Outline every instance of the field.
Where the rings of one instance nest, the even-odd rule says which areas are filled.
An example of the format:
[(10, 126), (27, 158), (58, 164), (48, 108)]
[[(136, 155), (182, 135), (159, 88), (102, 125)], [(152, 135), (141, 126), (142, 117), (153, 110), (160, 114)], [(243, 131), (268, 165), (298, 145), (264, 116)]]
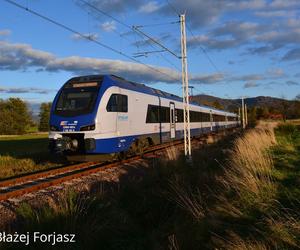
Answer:
[[(274, 131), (274, 125), (264, 124), (243, 134), (228, 137), (216, 143), (197, 149), (193, 153), (193, 166), (186, 165), (183, 156), (174, 148), (168, 151), (169, 160), (158, 160), (143, 178), (134, 178), (115, 187), (102, 183), (90, 193), (77, 193), (68, 189), (64, 195), (56, 198), (50, 205), (37, 208), (25, 203), (18, 209), (18, 222), (13, 230), (21, 231), (62, 232), (74, 232), (77, 236), (76, 249), (137, 249), (286, 249), (296, 249), (300, 243), (300, 128), (292, 124), (279, 125)], [(30, 249), (40, 249), (41, 245), (33, 245)], [(72, 247), (57, 245), (56, 249)]]
[(31, 172), (33, 172), (49, 168), (63, 164), (63, 159), (57, 158), (49, 154), (48, 149), (48, 134), (28, 134), (30, 135), (10, 136), (0, 136), (0, 179), (8, 178), (14, 176)]

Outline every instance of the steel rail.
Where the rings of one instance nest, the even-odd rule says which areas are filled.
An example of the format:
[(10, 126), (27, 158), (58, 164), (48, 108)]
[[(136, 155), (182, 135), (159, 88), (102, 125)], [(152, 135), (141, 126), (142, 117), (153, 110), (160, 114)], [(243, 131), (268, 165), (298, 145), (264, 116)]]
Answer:
[(0, 201), (6, 200), (10, 198), (16, 197), (24, 194), (29, 193), (57, 185), (70, 180), (85, 176), (112, 168), (141, 159), (143, 157), (148, 157), (153, 156), (156, 151), (165, 149), (169, 147), (178, 145), (183, 143), (179, 140), (161, 145), (154, 146), (145, 151), (144, 155), (134, 156), (124, 160), (107, 163), (103, 162), (89, 162), (72, 165), (60, 168), (56, 168), (36, 173), (26, 175), (6, 180), (0, 182)]
[[(75, 179), (86, 176), (109, 169), (114, 168), (127, 163), (133, 162), (142, 158), (151, 157), (157, 157), (156, 153), (161, 150), (165, 150), (170, 147), (175, 146), (183, 145), (183, 140), (174, 140), (174, 141), (158, 145), (153, 146), (147, 149), (142, 155), (134, 156), (128, 158), (120, 161), (108, 162), (89, 162), (72, 165), (43, 171), (1, 181), (0, 182), (0, 201), (1, 201), (20, 196), (29, 193), (44, 189), (53, 186)], [(207, 140), (208, 136), (214, 136), (219, 134), (213, 132), (202, 136), (196, 137), (193, 143), (195, 143), (200, 141)]]

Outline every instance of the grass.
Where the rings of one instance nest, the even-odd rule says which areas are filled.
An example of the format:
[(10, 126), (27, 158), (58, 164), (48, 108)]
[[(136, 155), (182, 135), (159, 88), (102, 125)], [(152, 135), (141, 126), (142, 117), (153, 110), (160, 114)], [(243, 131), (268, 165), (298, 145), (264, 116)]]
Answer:
[(279, 201), (290, 206), (295, 206), (292, 204), (299, 203), (300, 187), (300, 125), (297, 126), (290, 124), (286, 125), (280, 125), (276, 131), (276, 135), (278, 139), (278, 146), (274, 148), (275, 167), (276, 171), (274, 174), (274, 176), (280, 186), (279, 191)]
[(300, 125), (300, 119), (294, 119), (292, 120), (288, 120), (288, 123), (290, 123), (294, 125)]
[(48, 146), (48, 134), (27, 134), (29, 135), (11, 136), (0, 136), (0, 179), (3, 179), (27, 173), (41, 170), (60, 165), (63, 163), (63, 159), (56, 158), (49, 153)]
[(271, 202), (276, 194), (276, 186), (272, 178), (273, 164), (272, 153), (267, 150), (276, 143), (273, 130), (271, 129), (258, 129), (258, 128), (250, 131), (234, 143), (232, 151), (224, 170), (225, 171), (223, 183), (228, 190), (235, 192), (235, 195), (239, 197), (245, 207), (253, 206), (257, 208), (261, 206), (266, 206), (266, 203)]
[[(233, 136), (193, 151), (193, 165), (186, 165), (183, 157), (174, 147), (167, 152), (168, 160), (156, 160), (152, 162), (152, 168), (146, 170), (143, 179), (128, 172), (129, 177), (121, 178), (121, 182), (116, 184), (103, 182), (93, 186), (83, 193), (76, 193), (69, 191), (53, 199), (48, 206), (36, 207), (25, 204), (18, 210), (19, 220), (14, 230), (22, 231), (61, 232), (76, 232), (77, 245), (56, 245), (56, 249), (151, 249), (258, 249), (297, 249), (300, 243), (300, 187), (299, 183), (300, 153), (300, 134), (299, 127), (289, 125), (279, 125), (275, 132), (272, 127), (262, 126), (248, 131), (238, 137)], [(39, 245), (31, 245), (30, 249), (39, 249)], [(43, 249), (51, 249), (50, 245), (43, 245)]]

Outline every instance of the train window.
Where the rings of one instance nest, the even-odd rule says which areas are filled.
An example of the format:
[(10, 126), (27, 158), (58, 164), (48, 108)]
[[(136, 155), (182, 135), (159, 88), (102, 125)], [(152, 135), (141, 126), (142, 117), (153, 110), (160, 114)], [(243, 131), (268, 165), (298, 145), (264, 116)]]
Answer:
[(159, 106), (152, 105), (148, 105), (147, 115), (146, 119), (146, 123), (159, 123)]
[(158, 122), (165, 123), (169, 123), (170, 121), (170, 109), (169, 107), (165, 107), (154, 105), (148, 105), (147, 115), (146, 119), (146, 123), (160, 123)]
[[(210, 120), (210, 115), (209, 113), (205, 113), (196, 111), (190, 111), (190, 122), (209, 122)], [(177, 122), (180, 123), (184, 122), (184, 113), (182, 109), (176, 109)]]
[(159, 112), (160, 122), (163, 123), (169, 123), (170, 121), (170, 108), (168, 107), (160, 107), (160, 114)]
[(106, 108), (107, 112), (128, 112), (128, 98), (126, 95), (116, 94), (112, 94), (109, 100)]
[(183, 117), (183, 110), (181, 109), (176, 109), (175, 112), (177, 118), (176, 122), (181, 123), (182, 123), (184, 118)]
[(202, 122), (210, 122), (210, 114), (208, 113), (201, 113), (202, 118)]
[(97, 97), (98, 92), (98, 88), (95, 88), (91, 87), (89, 88), (76, 88), (63, 89), (60, 94), (55, 108), (55, 114), (57, 114), (63, 116), (72, 116), (86, 114), (92, 112), (93, 108), (94, 108)]
[(225, 116), (221, 115), (219, 115), (213, 114), (213, 121), (216, 122), (221, 122), (225, 121)]
[(228, 116), (228, 121), (236, 121), (236, 117)]

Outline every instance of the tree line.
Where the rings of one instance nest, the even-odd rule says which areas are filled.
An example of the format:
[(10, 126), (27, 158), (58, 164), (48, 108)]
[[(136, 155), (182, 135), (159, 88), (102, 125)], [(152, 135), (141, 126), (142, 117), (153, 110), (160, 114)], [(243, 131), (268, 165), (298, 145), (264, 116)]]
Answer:
[(51, 103), (42, 103), (40, 107), (39, 117), (38, 122), (34, 122), (32, 114), (28, 106), (24, 101), (19, 98), (10, 98), (6, 100), (0, 99), (0, 134), (4, 135), (17, 134), (24, 134), (30, 131), (49, 131), (49, 119), (50, 115)]
[[(291, 102), (285, 101), (287, 100), (282, 99), (281, 103), (275, 107), (265, 106), (257, 106), (247, 107), (248, 121), (251, 125), (255, 125), (257, 120), (265, 119), (282, 120), (284, 121), (288, 119), (299, 119), (300, 117), (300, 95), (298, 96), (297, 96), (295, 100)], [(217, 100), (216, 100), (212, 102), (208, 102), (204, 103), (204, 105), (211, 106), (217, 108), (217, 109), (226, 110), (222, 104)], [(238, 113), (238, 110), (236, 106), (229, 106), (228, 111), (236, 113)]]

